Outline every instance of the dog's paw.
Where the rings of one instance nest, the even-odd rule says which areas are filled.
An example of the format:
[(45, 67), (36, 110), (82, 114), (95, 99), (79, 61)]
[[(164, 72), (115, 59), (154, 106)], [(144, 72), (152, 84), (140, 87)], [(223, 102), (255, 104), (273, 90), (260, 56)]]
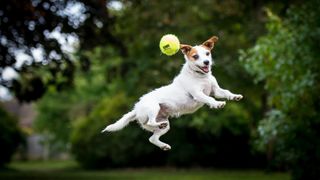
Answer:
[(217, 109), (223, 108), (226, 104), (226, 102), (224, 101), (220, 101), (222, 102), (218, 102)]
[(217, 109), (219, 109), (223, 108), (226, 104), (226, 102), (224, 101), (217, 101), (209, 107)]
[(167, 144), (163, 146), (160, 148), (164, 151), (166, 151), (171, 150), (171, 146)]
[(166, 123), (162, 123), (158, 126), (159, 128), (160, 129), (164, 129), (169, 125)]
[(232, 96), (231, 100), (239, 101), (244, 97), (242, 95), (238, 94), (233, 96)]

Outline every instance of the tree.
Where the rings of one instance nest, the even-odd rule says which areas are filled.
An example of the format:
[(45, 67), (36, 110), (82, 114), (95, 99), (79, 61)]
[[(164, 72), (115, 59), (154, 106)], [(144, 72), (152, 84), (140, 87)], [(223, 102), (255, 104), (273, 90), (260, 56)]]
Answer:
[[(40, 98), (46, 91), (48, 85), (58, 85), (60, 88), (72, 85), (74, 69), (73, 61), (63, 49), (62, 45), (56, 38), (52, 38), (50, 33), (55, 31), (60, 33), (62, 38), (66, 38), (71, 35), (80, 40), (79, 50), (90, 49), (94, 46), (92, 45), (105, 44), (116, 46), (119, 53), (124, 56), (128, 53), (125, 47), (119, 39), (113, 35), (112, 30), (115, 18), (109, 12), (107, 1), (93, 1), (71, 0), (54, 1), (48, 0), (5, 0), (0, 2), (0, 85), (10, 88), (15, 94), (18, 99), (22, 101), (31, 101)], [(3, 79), (2, 74), (6, 68), (12, 68), (21, 76), (13, 81)], [(20, 68), (17, 64), (17, 57), (23, 53), (29, 55), (22, 60), (27, 60)], [(37, 60), (32, 51), (36, 49), (42, 50), (42, 60)], [(48, 73), (45, 78), (36, 71), (43, 70)], [(88, 59), (81, 59), (84, 66), (88, 66)], [(73, 9), (77, 13), (72, 13)], [(60, 77), (63, 77), (63, 82)]]
[(319, 101), (320, 81), (318, 53), (319, 49), (320, 31), (315, 30), (320, 28), (320, 5), (319, 1), (310, 1), (292, 7), (288, 11), (286, 18), (282, 19), (268, 11), (269, 16), (268, 33), (257, 41), (256, 45), (246, 51), (242, 52), (241, 61), (248, 72), (255, 76), (255, 82), (264, 82), (264, 88), (268, 93), (267, 99), (269, 111), (265, 115), (258, 128), (260, 136), (259, 145), (265, 148), (271, 145), (274, 150), (274, 160), (288, 166), (292, 173), (294, 179), (317, 179), (320, 175), (320, 142), (317, 137), (319, 137), (320, 117), (319, 111), (320, 105)]
[[(281, 12), (285, 10), (288, 2), (269, 1), (265, 3), (253, 1), (241, 2), (236, 0), (220, 1), (203, 0), (196, 3), (189, 1), (181, 1), (161, 3), (156, 1), (152, 2), (141, 0), (137, 1), (125, 0), (100, 1), (92, 0), (62, 0), (58, 1), (44, 0), (5, 0), (0, 2), (0, 85), (9, 88), (20, 101), (30, 101), (39, 99), (46, 92), (49, 85), (56, 85), (60, 89), (72, 86), (75, 70), (72, 58), (66, 53), (58, 39), (52, 37), (52, 32), (59, 32), (62, 39), (67, 40), (71, 36), (79, 40), (79, 52), (91, 49), (98, 45), (107, 45), (115, 47), (115, 51), (122, 57), (127, 57), (132, 47), (128, 46), (133, 39), (154, 38), (159, 39), (158, 31), (169, 31), (180, 35), (184, 41), (192, 42), (196, 39), (203, 39), (212, 34), (194, 30), (194, 33), (187, 33), (186, 29), (202, 27), (204, 23), (207, 29), (213, 29), (218, 35), (223, 36), (228, 48), (221, 48), (220, 52), (225, 54), (225, 61), (229, 66), (228, 70), (231, 76), (232, 69), (239, 69), (239, 64), (231, 63), (236, 54), (232, 52), (233, 48), (245, 47), (257, 37), (264, 29), (259, 26), (262, 22), (261, 10), (264, 5), (273, 6)], [(18, 73), (19, 77), (13, 81), (4, 79), (1, 74), (7, 68), (12, 68)], [(78, 59), (87, 70), (91, 62), (87, 57)], [(17, 66), (17, 59), (22, 53), (27, 54), (23, 58), (26, 63)], [(39, 61), (34, 54), (34, 50), (40, 50), (42, 55)], [(45, 77), (38, 73), (39, 70), (47, 72)], [(137, 49), (142, 48), (142, 44), (133, 44)], [(150, 43), (158, 44), (154, 41), (145, 42), (150, 49)], [(146, 53), (147, 49), (140, 49), (141, 53)], [(220, 31), (216, 29), (229, 29), (229, 31)], [(212, 17), (216, 20), (212, 24)], [(249, 22), (250, 26), (243, 26)], [(235, 78), (237, 73), (232, 73)], [(112, 4), (118, 4), (117, 8)], [(236, 36), (233, 34), (242, 34)], [(188, 12), (187, 14), (181, 12)]]
[(70, 135), (73, 129), (72, 124), (78, 119), (88, 115), (95, 105), (102, 97), (107, 95), (110, 91), (106, 85), (106, 79), (110, 78), (109, 76), (105, 76), (108, 68), (113, 67), (108, 63), (103, 63), (104, 59), (101, 58), (98, 52), (101, 51), (101, 48), (96, 48), (90, 53), (88, 53), (92, 60), (90, 71), (85, 71), (80, 70), (81, 65), (79, 62), (75, 62), (75, 66), (77, 69), (75, 72), (74, 86), (63, 90), (59, 90), (59, 87), (53, 85), (49, 86), (45, 95), (36, 103), (36, 107), (38, 114), (34, 123), (34, 127), (37, 131), (50, 137), (46, 142), (52, 146), (51, 151), (68, 151), (70, 146)]
[[(173, 135), (168, 134), (168, 141), (177, 146), (176, 151), (170, 156), (160, 156), (159, 164), (185, 165), (196, 165), (222, 167), (248, 167), (262, 164), (261, 155), (250, 150), (252, 145), (251, 138), (256, 132), (256, 127), (262, 112), (260, 99), (263, 93), (261, 86), (257, 86), (252, 82), (251, 78), (237, 61), (238, 49), (249, 47), (254, 43), (255, 39), (264, 32), (263, 24), (264, 18), (262, 13), (263, 6), (281, 7), (282, 3), (261, 4), (252, 2), (244, 3), (236, 0), (224, 1), (203, 0), (196, 3), (192, 1), (172, 1), (164, 3), (159, 1), (119, 1), (122, 5), (120, 9), (109, 9), (109, 13), (116, 18), (111, 29), (114, 36), (121, 37), (121, 42), (127, 50), (126, 58), (119, 54), (115, 46), (96, 46), (92, 49), (78, 52), (74, 55), (81, 60), (74, 63), (75, 68), (73, 87), (69, 89), (61, 91), (55, 86), (48, 86), (48, 93), (38, 102), (39, 116), (36, 123), (40, 131), (53, 134), (54, 140), (67, 143), (72, 139), (72, 152), (81, 163), (86, 166), (121, 166), (134, 162), (136, 157), (143, 157), (145, 151), (138, 147), (132, 160), (127, 156), (117, 162), (114, 156), (118, 156), (132, 148), (131, 141), (140, 141), (147, 138), (140, 129), (130, 127), (112, 137), (100, 134), (100, 129), (109, 122), (114, 121), (127, 111), (129, 107), (143, 94), (150, 90), (169, 83), (179, 71), (184, 60), (180, 53), (171, 57), (161, 56), (158, 45), (159, 40), (164, 33), (173, 33), (177, 35), (182, 43), (201, 43), (213, 34), (218, 35), (220, 39), (213, 53), (217, 66), (213, 68), (213, 73), (219, 81), (221, 86), (236, 91), (245, 95), (245, 100), (240, 103), (230, 103), (222, 110), (217, 111), (204, 108), (191, 116), (184, 116), (172, 123)], [(90, 63), (90, 69), (86, 71), (79, 71), (83, 59), (87, 59)], [(119, 144), (117, 138), (131, 134), (136, 135), (125, 139), (126, 143)], [(119, 92), (123, 92), (123, 97), (131, 100), (126, 102), (119, 97)], [(97, 142), (101, 142), (100, 149), (91, 149)], [(40, 72), (41, 77), (46, 77), (47, 70)], [(148, 142), (142, 142), (138, 146), (149, 146)], [(157, 154), (153, 148), (148, 152)], [(209, 147), (204, 147), (203, 144), (213, 144)], [(208, 156), (211, 160), (212, 164), (207, 162)], [(64, 118), (60, 118), (59, 114), (63, 114)], [(118, 147), (110, 149), (114, 145)], [(195, 154), (201, 150), (201, 154)], [(184, 152), (180, 150), (187, 148)]]
[(0, 118), (1, 116), (0, 125), (0, 132), (1, 130), (0, 138), (0, 144), (1, 148), (0, 153), (1, 153), (0, 160), (0, 167), (2, 167), (10, 161), (13, 155), (16, 151), (18, 147), (24, 143), (24, 138), (22, 133), (17, 124), (17, 120), (0, 107)]

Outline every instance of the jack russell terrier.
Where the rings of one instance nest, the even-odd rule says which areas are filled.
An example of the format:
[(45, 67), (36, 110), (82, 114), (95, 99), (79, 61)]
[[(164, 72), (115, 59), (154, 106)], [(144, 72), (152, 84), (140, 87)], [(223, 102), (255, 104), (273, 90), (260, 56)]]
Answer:
[(133, 110), (124, 115), (121, 119), (105, 128), (102, 132), (108, 131), (109, 132), (117, 131), (123, 128), (132, 121), (137, 120), (143, 129), (153, 132), (153, 134), (149, 139), (150, 142), (164, 150), (170, 150), (171, 146), (159, 140), (161, 136), (168, 132), (170, 128), (169, 123), (169, 117), (178, 117), (184, 114), (188, 114), (193, 113), (205, 104), (212, 108), (220, 109), (224, 107), (226, 103), (225, 101), (218, 101), (209, 95), (211, 95), (217, 98), (223, 98), (229, 100), (240, 100), (244, 97), (239, 94), (234, 94), (227, 90), (220, 88), (215, 77), (211, 73), (211, 65), (214, 64), (210, 51), (214, 48), (215, 43), (218, 41), (218, 37), (214, 36), (209, 39), (200, 45), (193, 46), (182, 44), (180, 45), (180, 49), (184, 55), (185, 62), (179, 75), (175, 77), (172, 83), (154, 90), (142, 96), (139, 101), (134, 106)]

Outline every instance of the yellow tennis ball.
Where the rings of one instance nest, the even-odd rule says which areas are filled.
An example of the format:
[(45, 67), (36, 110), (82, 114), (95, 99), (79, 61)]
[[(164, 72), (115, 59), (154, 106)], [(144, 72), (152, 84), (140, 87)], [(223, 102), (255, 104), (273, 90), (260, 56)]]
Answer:
[(162, 37), (159, 44), (161, 52), (169, 56), (171, 56), (175, 54), (179, 51), (180, 47), (180, 43), (178, 38), (175, 35), (171, 34), (167, 34)]

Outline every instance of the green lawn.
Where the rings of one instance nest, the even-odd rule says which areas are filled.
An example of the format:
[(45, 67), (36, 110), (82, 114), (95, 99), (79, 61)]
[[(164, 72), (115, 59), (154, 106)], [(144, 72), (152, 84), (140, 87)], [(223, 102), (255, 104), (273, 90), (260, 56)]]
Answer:
[(91, 171), (82, 169), (73, 161), (50, 161), (48, 162), (14, 162), (9, 165), (10, 170), (0, 172), (0, 179), (40, 179), (50, 179), (54, 180), (59, 179), (126, 179), (170, 179), (174, 180), (178, 179), (189, 180), (187, 179), (194, 180), (206, 179), (217, 180), (289, 180), (290, 178), (288, 174), (282, 173), (269, 173), (267, 174), (262, 171), (252, 170), (228, 170), (194, 169), (180, 169), (164, 168), (154, 169), (156, 168), (148, 169), (131, 169), (111, 170)]

